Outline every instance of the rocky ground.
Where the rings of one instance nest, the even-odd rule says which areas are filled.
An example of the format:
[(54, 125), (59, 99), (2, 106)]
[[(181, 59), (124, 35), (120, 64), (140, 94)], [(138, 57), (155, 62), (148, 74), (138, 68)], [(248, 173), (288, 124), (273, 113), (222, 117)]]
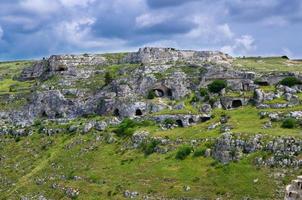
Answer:
[(0, 63), (0, 190), (2, 199), (197, 199), (283, 199), (285, 194), (285, 186), (302, 173), (302, 135), (301, 131), (302, 117), (302, 88), (300, 70), (302, 63), (284, 58), (234, 58), (221, 52), (176, 50), (172, 48), (142, 48), (138, 52), (128, 53), (89, 55), (58, 55), (39, 61), (24, 61)]

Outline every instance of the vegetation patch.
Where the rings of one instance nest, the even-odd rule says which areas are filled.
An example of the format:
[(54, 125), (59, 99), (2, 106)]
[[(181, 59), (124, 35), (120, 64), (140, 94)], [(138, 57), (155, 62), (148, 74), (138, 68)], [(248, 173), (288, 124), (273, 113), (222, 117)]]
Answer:
[(177, 152), (175, 158), (179, 160), (183, 160), (190, 155), (192, 151), (192, 147), (188, 146), (182, 146), (184, 147), (180, 147)]
[(295, 85), (301, 84), (301, 81), (295, 77), (287, 77), (283, 79), (280, 81), (281, 86), (282, 85), (283, 85), (291, 87)]
[(214, 80), (213, 82), (208, 85), (208, 90), (213, 93), (218, 93), (223, 89), (227, 87), (227, 82), (224, 80)]

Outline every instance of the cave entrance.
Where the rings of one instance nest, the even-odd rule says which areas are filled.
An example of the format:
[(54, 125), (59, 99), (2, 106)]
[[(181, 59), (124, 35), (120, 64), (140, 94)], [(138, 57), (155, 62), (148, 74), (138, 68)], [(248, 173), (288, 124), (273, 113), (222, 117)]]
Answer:
[(137, 109), (135, 113), (136, 116), (142, 116), (143, 114), (141, 110), (139, 109)]
[(182, 120), (178, 119), (179, 120), (176, 120), (177, 125), (180, 127), (184, 127), (183, 124)]
[(232, 103), (232, 108), (237, 108), (242, 106), (242, 101), (240, 100), (233, 100)]
[(48, 116), (46, 112), (47, 111), (43, 111), (41, 114), (42, 119), (43, 118), (47, 118)]
[(201, 122), (205, 122), (211, 119), (211, 117), (202, 117), (200, 118)]
[(120, 116), (119, 109), (115, 109), (113, 113), (114, 116), (119, 117)]
[(269, 86), (270, 84), (266, 81), (260, 81), (256, 83), (260, 86)]
[(58, 71), (60, 72), (67, 71), (67, 68), (64, 66), (59, 66), (57, 70)]
[(173, 96), (172, 91), (171, 89), (167, 89), (167, 96), (172, 97)]

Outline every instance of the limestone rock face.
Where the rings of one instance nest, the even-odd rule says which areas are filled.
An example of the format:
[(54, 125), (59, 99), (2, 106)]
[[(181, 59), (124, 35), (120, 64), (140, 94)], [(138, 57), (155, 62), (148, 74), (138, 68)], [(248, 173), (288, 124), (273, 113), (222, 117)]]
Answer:
[(32, 104), (29, 106), (28, 110), (32, 115), (37, 116), (50, 118), (63, 117), (67, 115), (69, 105), (67, 100), (64, 97), (60, 91), (56, 90), (53, 91), (41, 92), (36, 93), (36, 94), (33, 98)]
[(126, 58), (125, 56), (124, 62), (136, 63), (153, 64), (163, 64), (177, 62), (188, 62), (193, 63), (206, 62), (210, 62), (225, 63), (229, 62), (233, 59), (232, 58), (226, 54), (220, 53), (222, 52), (210, 51), (205, 51), (177, 50), (173, 48), (158, 48), (147, 47), (143, 48), (141, 48), (138, 52), (134, 53), (130, 53)]
[(23, 81), (28, 80), (33, 80), (37, 78), (40, 78), (48, 69), (48, 62), (47, 60), (43, 60), (38, 62), (37, 62), (32, 66), (24, 69), (21, 74), (19, 78), (19, 80)]
[[(49, 58), (49, 59), (36, 62), (32, 67), (24, 69), (19, 78), (21, 80), (32, 80), (38, 78), (46, 78), (56, 73), (64, 73), (75, 76), (81, 74), (76, 68), (76, 67), (81, 66), (89, 66), (104, 65), (108, 64), (106, 58), (101, 55), (96, 55), (98, 54), (92, 55), (85, 54), (81, 55), (54, 55)], [(82, 73), (86, 73), (84, 72), (82, 71)]]
[(298, 176), (297, 179), (292, 181), (290, 185), (286, 186), (285, 195), (284, 200), (301, 200), (302, 198), (302, 176)]

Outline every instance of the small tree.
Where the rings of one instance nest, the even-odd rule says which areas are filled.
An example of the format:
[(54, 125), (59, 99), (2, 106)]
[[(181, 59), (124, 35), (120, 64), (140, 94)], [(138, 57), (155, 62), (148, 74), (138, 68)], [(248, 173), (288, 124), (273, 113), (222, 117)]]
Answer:
[(118, 126), (114, 131), (117, 135), (121, 137), (124, 136), (130, 136), (134, 133), (135, 129), (135, 128), (137, 125), (137, 123), (135, 121), (128, 118), (125, 118)]
[(218, 93), (223, 89), (227, 87), (227, 82), (224, 80), (214, 80), (213, 82), (208, 85), (208, 90), (213, 93)]
[(200, 96), (204, 97), (208, 95), (208, 90), (205, 88), (200, 88), (200, 92), (199, 90), (200, 94)]
[(281, 127), (284, 128), (291, 129), (295, 127), (297, 122), (296, 121), (294, 118), (289, 118), (285, 119), (282, 123)]
[(301, 81), (295, 77), (287, 77), (283, 79), (280, 81), (280, 84), (291, 87), (298, 84), (301, 84)]
[(175, 158), (180, 160), (184, 160), (187, 156), (189, 156), (192, 150), (192, 148), (188, 146), (184, 146), (180, 148), (179, 149), (176, 154), (176, 157)]
[(197, 157), (204, 156), (206, 151), (206, 149), (205, 148), (201, 148), (196, 150), (195, 149), (193, 156), (193, 157)]
[(150, 99), (154, 99), (156, 96), (154, 90), (149, 90), (148, 95), (147, 93), (147, 98)]
[(105, 85), (109, 85), (113, 80), (113, 78), (110, 72), (106, 72), (105, 75)]

